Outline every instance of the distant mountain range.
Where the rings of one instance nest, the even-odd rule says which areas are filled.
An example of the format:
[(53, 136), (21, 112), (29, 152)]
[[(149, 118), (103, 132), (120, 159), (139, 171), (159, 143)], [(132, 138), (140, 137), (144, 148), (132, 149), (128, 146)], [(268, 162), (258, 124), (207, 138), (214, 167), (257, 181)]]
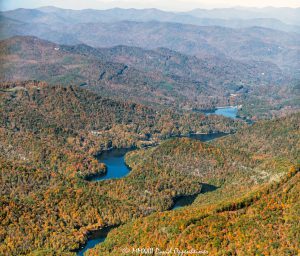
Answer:
[[(44, 80), (51, 84), (81, 85), (108, 97), (126, 99), (156, 107), (173, 107), (181, 109), (205, 109), (227, 104), (243, 104), (243, 115), (248, 116), (270, 114), (270, 110), (278, 111), (282, 108), (290, 108), (296, 105), (300, 74), (300, 34), (295, 32), (285, 32), (275, 24), (287, 22), (284, 26), (297, 27), (298, 9), (233, 9), (197, 10), (187, 13), (174, 13), (151, 9), (138, 10), (134, 9), (86, 10), (77, 11), (48, 7), (37, 9), (20, 9), (0, 13), (0, 39), (6, 40), (1, 43), (1, 80), (11, 81), (31, 79)], [(221, 22), (221, 26), (211, 26), (217, 22)], [(268, 28), (267, 23), (271, 23), (273, 28)], [(272, 19), (278, 16), (282, 21)], [(204, 22), (205, 26), (198, 26)]]
[(240, 20), (263, 19), (276, 19), (288, 24), (293, 25), (299, 25), (300, 21), (300, 8), (278, 8), (274, 7), (256, 8), (239, 7), (235, 8), (218, 8), (209, 10), (205, 9), (195, 9), (187, 13), (187, 14), (200, 18), (222, 19), (229, 20), (236, 19)]
[(168, 22), (172, 22), (205, 26), (222, 26), (236, 28), (241, 28), (254, 26), (258, 26), (292, 32), (300, 32), (300, 9), (284, 8), (265, 8), (261, 9), (249, 8), (232, 8), (207, 10), (203, 9), (196, 9), (189, 12), (176, 13), (163, 11), (156, 9), (125, 9), (117, 8), (105, 10), (95, 10), (91, 9), (81, 10), (76, 10), (62, 9), (55, 7), (48, 6), (32, 10), (24, 9), (19, 9), (1, 13), (6, 17), (15, 19), (27, 22), (30, 18), (32, 22), (37, 22), (49, 24), (66, 23), (70, 24), (89, 23), (111, 23), (125, 20), (143, 22), (153, 21)]
[[(95, 47), (108, 47), (123, 45), (152, 49), (162, 47), (177, 51), (200, 58), (221, 57), (232, 58), (244, 61), (267, 61), (275, 64), (288, 74), (294, 76), (299, 76), (299, 68), (300, 59), (299, 54), (300, 34), (271, 29), (266, 27), (281, 29), (275, 25), (283, 22), (279, 21), (274, 21), (272, 17), (264, 18), (253, 14), (253, 19), (229, 19), (235, 13), (233, 9), (208, 11), (194, 10), (192, 15), (188, 14), (163, 12), (155, 9), (138, 10), (132, 9), (112, 9), (103, 11), (95, 10), (83, 10), (79, 11), (59, 9), (51, 7), (36, 9), (19, 9), (1, 13), (0, 18), (1, 25), (0, 38), (5, 39), (17, 35), (27, 35), (34, 36), (57, 43), (74, 45), (83, 43)], [(200, 19), (196, 16), (204, 17), (201, 23), (184, 21), (184, 19)], [(206, 18), (210, 13), (213, 18), (218, 13), (224, 13), (219, 15), (219, 21)], [(291, 18), (298, 9), (290, 9)], [(273, 26), (266, 26), (269, 22)], [(222, 18), (227, 19), (221, 23)], [(207, 26), (190, 25), (197, 24)], [(289, 29), (284, 30), (293, 31)]]

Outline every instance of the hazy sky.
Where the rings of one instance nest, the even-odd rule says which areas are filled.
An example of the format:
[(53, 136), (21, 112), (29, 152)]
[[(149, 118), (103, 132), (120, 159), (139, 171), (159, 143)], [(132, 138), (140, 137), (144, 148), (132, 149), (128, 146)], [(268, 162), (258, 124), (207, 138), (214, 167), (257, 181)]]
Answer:
[(141, 1), (135, 0), (0, 0), (0, 9), (5, 10), (19, 8), (34, 8), (42, 6), (54, 6), (72, 9), (83, 9), (87, 8), (104, 9), (116, 7), (129, 8), (157, 8), (166, 10), (183, 11), (190, 10), (196, 8), (210, 8), (225, 7), (240, 6), (263, 7), (267, 6), (282, 7), (300, 7), (300, 0), (228, 0), (224, 1), (220, 0), (139, 0)]

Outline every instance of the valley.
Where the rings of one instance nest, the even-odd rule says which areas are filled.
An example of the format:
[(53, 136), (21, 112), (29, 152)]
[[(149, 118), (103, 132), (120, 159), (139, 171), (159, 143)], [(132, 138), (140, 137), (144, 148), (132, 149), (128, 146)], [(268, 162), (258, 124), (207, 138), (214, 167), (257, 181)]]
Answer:
[[(197, 140), (186, 138), (169, 139), (155, 147), (130, 152), (126, 156), (126, 163), (132, 170), (130, 174), (120, 179), (93, 182), (82, 179), (82, 170), (86, 169), (78, 163), (87, 163), (88, 156), (84, 155), (72, 164), (72, 154), (61, 155), (66, 149), (58, 140), (61, 136), (54, 140), (55, 136), (47, 126), (38, 136), (44, 143), (49, 139), (45, 136), (51, 136), (51, 144), (56, 143), (55, 150), (62, 150), (58, 159), (54, 161), (44, 153), (41, 159), (37, 158), (29, 159), (30, 155), (37, 155), (36, 146), (38, 142), (37, 137), (29, 137), (32, 146), (26, 149), (29, 153), (25, 160), (11, 152), (9, 158), (1, 160), (3, 178), (5, 178), (2, 202), (5, 212), (2, 224), (14, 222), (2, 231), (4, 236), (14, 240), (14, 247), (10, 247), (10, 253), (32, 250), (39, 254), (44, 253), (51, 254), (55, 251), (61, 253), (77, 250), (80, 244), (84, 244), (90, 231), (109, 226), (119, 225), (133, 219), (151, 214), (157, 211), (166, 211), (172, 207), (174, 198), (201, 193), (203, 183), (222, 188), (213, 192), (205, 193), (205, 197), (197, 197), (194, 204), (212, 203), (219, 200), (226, 201), (227, 197), (236, 200), (254, 186), (281, 177), (297, 157), (299, 148), (295, 145), (299, 142), (299, 115), (294, 115), (280, 120), (259, 122), (248, 128), (244, 128), (233, 135), (217, 139), (205, 144)], [(29, 84), (24, 85), (31, 100), (39, 102), (39, 111), (44, 109), (48, 111), (47, 117), (51, 117), (51, 112), (65, 109), (72, 101), (68, 100), (65, 107), (61, 107), (65, 97), (72, 92), (62, 87), (56, 88), (42, 84)], [(72, 122), (61, 123), (65, 128), (61, 129), (61, 134), (67, 132), (73, 136), (73, 141), (69, 146), (74, 153), (82, 147), (88, 148), (89, 143), (98, 143), (85, 136), (83, 131), (76, 135), (76, 127), (83, 129), (85, 123), (76, 123)], [(13, 125), (1, 131), (23, 135), (22, 144), (16, 141), (16, 137), (11, 137), (10, 143), (18, 143), (19, 148), (25, 142), (34, 122), (26, 123), (26, 119), (22, 118), (17, 127)], [(24, 247), (30, 236), (33, 240), (46, 238), (47, 246), (54, 248), (46, 251), (41, 248)], [(54, 96), (56, 104), (51, 107), (41, 104), (44, 89), (49, 97), (49, 92), (61, 93), (61, 97)], [(14, 101), (24, 100), (24, 96), (21, 97), (17, 94), (27, 92), (19, 89), (15, 91), (11, 90), (3, 94), (11, 94), (16, 95), (7, 107)], [(86, 94), (86, 101), (90, 97), (86, 90), (73, 88), (77, 96)], [(33, 235), (32, 227), (36, 229), (43, 227), (40, 238)], [(22, 225), (26, 237), (19, 233), (15, 227)], [(206, 117), (219, 122), (221, 117), (211, 115)], [(53, 159), (57, 154), (48, 147), (48, 153)], [(18, 219), (27, 221), (16, 222), (11, 213), (18, 214)], [(26, 183), (14, 179), (22, 174)], [(42, 216), (43, 224), (32, 216)], [(76, 146), (78, 138), (86, 145)], [(15, 198), (13, 205), (9, 203), (12, 194)], [(91, 165), (98, 166), (92, 161), (87, 170), (92, 171)], [(9, 230), (13, 230), (17, 236), (12, 237)], [(12, 113), (17, 114), (17, 108), (11, 108)], [(16, 115), (9, 123), (14, 124), (13, 120), (18, 120)], [(51, 177), (42, 178), (50, 171)], [(53, 236), (54, 229), (59, 231), (55, 236)], [(39, 126), (47, 120), (41, 122), (36, 119)], [(86, 123), (86, 125), (97, 125), (97, 123)], [(230, 192), (235, 185), (234, 195)], [(243, 184), (239, 189), (235, 184)], [(111, 144), (119, 147), (123, 144)], [(30, 222), (26, 214), (31, 216)], [(135, 113), (135, 119), (140, 116)], [(2, 138), (1, 143), (7, 143)], [(16, 210), (21, 207), (22, 212)], [(56, 215), (55, 219), (49, 218)], [(63, 212), (60, 206), (64, 206)], [(116, 134), (112, 137), (117, 139)], [(247, 172), (241, 171), (246, 168)]]
[[(252, 136), (250, 132), (258, 129), (252, 127), (235, 135), (229, 136), (222, 139), (213, 141), (211, 144), (225, 149), (222, 145), (227, 145), (225, 154), (224, 163), (217, 159), (223, 168), (232, 168), (232, 176), (226, 171), (226, 177), (223, 181), (221, 170), (220, 177), (216, 175), (216, 167), (214, 167), (214, 175), (210, 177), (209, 172), (201, 173), (202, 179), (219, 187), (216, 191), (211, 189), (209, 193), (201, 194), (189, 202), (193, 205), (174, 211), (167, 211), (162, 213), (154, 214), (146, 218), (131, 222), (112, 231), (108, 236), (104, 243), (90, 251), (88, 255), (97, 255), (94, 253), (100, 253), (105, 255), (110, 248), (114, 248), (108, 255), (117, 255), (123, 247), (130, 248), (152, 248), (158, 245), (161, 250), (167, 250), (181, 243), (181, 232), (186, 235), (186, 239), (190, 239), (191, 248), (210, 251), (214, 248), (214, 253), (223, 249), (225, 251), (232, 250), (224, 245), (228, 240), (233, 241), (230, 235), (238, 233), (252, 237), (256, 235), (255, 233), (245, 233), (242, 223), (238, 223), (240, 217), (249, 222), (250, 228), (253, 228), (251, 221), (251, 217), (259, 219), (259, 216), (247, 215), (251, 208), (260, 205), (266, 206), (264, 202), (268, 202), (268, 197), (277, 197), (281, 190), (281, 186), (287, 187), (291, 186), (290, 191), (295, 194), (291, 195), (293, 202), (289, 201), (287, 213), (297, 218), (291, 211), (297, 211), (296, 194), (299, 189), (297, 180), (299, 177), (299, 166), (288, 165), (289, 159), (294, 154), (284, 157), (284, 147), (280, 138), (275, 136), (273, 143), (269, 141), (261, 153), (269, 147), (274, 143), (280, 146), (280, 151), (275, 152), (267, 158), (259, 158), (258, 162), (254, 152), (258, 152), (253, 149), (252, 156), (252, 164), (242, 156), (243, 146), (239, 149), (240, 153), (235, 152), (242, 157), (230, 156), (230, 150), (235, 148), (233, 143), (240, 143), (239, 138), (243, 137), (243, 133), (250, 135), (247, 141), (250, 141)], [(168, 152), (168, 147), (175, 152), (180, 148), (185, 148), (192, 145), (192, 150), (185, 150), (185, 155), (181, 157), (186, 157), (190, 154), (195, 156), (194, 147), (199, 146), (196, 141), (192, 141), (183, 139), (178, 141), (174, 140), (166, 143), (160, 146), (156, 149), (167, 147), (165, 153), (174, 159), (173, 165), (180, 170), (193, 170), (193, 167), (183, 168), (181, 164), (182, 159), (176, 159), (176, 155), (172, 156), (172, 151)], [(225, 226), (228, 219), (236, 224), (230, 224), (230, 231), (225, 230), (218, 247), (214, 240), (210, 240), (212, 244), (205, 245), (202, 241), (208, 241), (199, 239), (195, 241), (197, 234), (206, 237), (213, 236), (207, 235), (198, 228), (196, 224), (206, 222), (204, 228), (209, 232), (217, 232), (214, 222), (219, 221)], [(270, 135), (263, 132), (271, 130), (274, 135), (280, 130), (286, 130), (286, 126), (281, 128), (282, 120), (278, 120), (271, 123), (259, 124), (253, 126), (261, 126), (261, 134), (255, 139), (259, 139)], [(289, 244), (284, 247), (268, 247), (267, 250), (273, 253), (280, 253), (285, 250), (296, 252), (297, 248), (297, 242), (290, 237)], [(233, 244), (238, 245), (241, 251), (249, 250), (249, 253), (256, 251), (262, 251), (253, 244), (246, 248), (245, 245), (249, 243), (241, 242), (239, 237), (236, 237)], [(167, 168), (170, 164), (169, 159), (165, 155), (159, 154), (153, 154), (149, 152), (151, 156), (164, 161), (159, 164)], [(272, 206), (270, 203), (265, 210), (265, 214), (281, 214), (281, 208), (280, 204), (276, 207), (276, 212), (272, 212)], [(293, 133), (288, 127), (288, 132), (291, 136), (296, 135), (294, 143), (299, 143), (299, 133), (296, 128)], [(234, 167), (230, 165), (230, 158), (234, 161), (242, 161), (243, 163), (239, 168), (235, 162)], [(257, 237), (256, 241), (262, 244), (267, 244), (266, 240)], [(289, 222), (294, 225), (292, 229), (296, 233), (297, 226), (296, 222)], [(280, 161), (271, 168), (270, 161)], [(166, 227), (168, 233), (161, 232), (160, 227)], [(299, 148), (295, 147), (295, 160), (299, 152)], [(139, 164), (139, 169), (148, 164), (143, 162)], [(149, 243), (149, 236), (156, 241)], [(299, 122), (298, 117), (294, 116), (294, 121)], [(151, 228), (155, 222), (159, 227)], [(172, 239), (161, 239), (167, 235)], [(184, 230), (190, 228), (192, 232), (178, 230)], [(274, 243), (278, 240), (273, 235)], [(170, 148), (170, 144), (177, 145)], [(288, 166), (284, 167), (285, 160)], [(279, 191), (273, 194), (272, 190)], [(284, 223), (281, 229), (286, 228)], [(213, 231), (208, 231), (208, 228), (213, 229)], [(297, 146), (292, 142), (291, 146)], [(159, 163), (156, 159), (153, 163)], [(278, 199), (282, 203), (284, 199)], [(278, 202), (274, 198), (272, 202)], [(264, 166), (267, 168), (263, 172)], [(265, 173), (262, 177), (260, 173)], [(282, 173), (278, 172), (281, 168)], [(142, 154), (137, 151), (136, 154)], [(287, 177), (288, 169), (290, 171)], [(196, 171), (193, 175), (197, 175)], [(253, 176), (257, 173), (257, 177)], [(156, 222), (159, 218), (160, 222)], [(161, 241), (169, 241), (164, 243)], [(284, 179), (278, 177), (285, 177)], [(195, 157), (193, 163), (195, 163)]]
[[(126, 176), (130, 173), (130, 168), (126, 164), (124, 159), (126, 154), (130, 152), (130, 149), (124, 149), (115, 149), (104, 152), (98, 157), (99, 162), (104, 163), (107, 169), (107, 173), (103, 175), (93, 177), (88, 179), (88, 181), (95, 182), (99, 182), (103, 180), (121, 178)], [(103, 242), (110, 231), (114, 227), (107, 227), (97, 231), (93, 231), (89, 237), (89, 239), (86, 244), (77, 254), (78, 256), (83, 255), (84, 252), (92, 248), (96, 245)], [(180, 196), (174, 199), (174, 203), (171, 209), (174, 210), (191, 204), (195, 199), (198, 194), (194, 195)], [(216, 133), (209, 137), (199, 137), (201, 138), (191, 136), (190, 138), (202, 141), (209, 141), (217, 138), (223, 135), (219, 133)], [(209, 191), (213, 191), (216, 187), (206, 184), (201, 184), (201, 194)]]
[[(99, 162), (104, 163), (107, 169), (105, 174), (100, 176), (96, 176), (88, 179), (90, 181), (98, 182), (102, 180), (110, 179), (121, 178), (129, 174), (130, 168), (126, 164), (124, 158), (126, 154), (132, 150), (124, 148), (125, 149), (116, 149), (105, 151), (98, 157)], [(103, 242), (110, 231), (109, 227), (96, 231), (91, 233), (93, 234), (89, 236), (89, 239), (86, 244), (77, 254), (79, 256), (96, 245)], [(174, 205), (170, 208), (173, 210), (186, 206), (190, 205), (196, 199), (197, 195), (180, 196), (174, 200)], [(226, 134), (218, 133), (212, 134), (203, 134), (200, 136), (190, 135), (189, 138), (199, 140), (205, 142), (210, 141), (223, 136), (226, 136)], [(225, 116), (226, 117), (235, 118), (236, 108), (226, 108), (221, 112), (215, 111), (214, 113)], [(201, 191), (200, 193), (204, 193), (209, 191), (213, 191), (216, 187), (206, 184), (202, 184)]]
[(70, 256), (141, 255), (143, 250), (157, 256), (166, 251), (171, 255), (195, 254), (220, 255), (298, 255), (300, 246), (299, 164), (300, 148), (300, 45), (299, 8), (264, 7), (240, 7), (190, 10), (178, 12), (153, 8), (65, 9), (54, 6), (41, 6), (32, 10), (29, 2), (19, 4), (22, 8), (1, 10), (3, 6), (14, 5), (6, 1), (0, 10), (0, 256)]
[[(88, 90), (73, 86), (51, 86), (41, 82), (20, 82), (18, 83), (5, 83), (1, 85), (1, 183), (2, 205), (5, 205), (2, 222), (5, 241), (13, 239), (14, 246), (8, 252), (5, 245), (0, 248), (2, 253), (16, 254), (17, 251), (25, 253), (29, 250), (38, 250), (38, 248), (26, 247), (34, 240), (47, 241), (45, 245), (62, 252), (75, 250), (86, 241), (88, 232), (102, 227), (118, 225), (133, 217), (147, 215), (153, 211), (169, 209), (173, 203), (172, 196), (198, 193), (201, 189), (200, 180), (190, 180), (179, 173), (175, 176), (167, 171), (162, 172), (159, 179), (151, 175), (145, 179), (145, 173), (136, 172), (117, 180), (104, 180), (100, 182), (91, 182), (86, 179), (104, 174), (109, 170), (109, 163), (99, 163), (94, 156), (110, 148), (142, 147), (159, 144), (164, 140), (176, 136), (188, 136), (193, 133), (232, 132), (246, 124), (241, 121), (215, 116), (206, 116), (200, 113), (190, 113), (180, 114), (167, 110), (158, 111), (134, 103), (120, 102), (104, 98)], [(165, 187), (149, 199), (142, 189), (153, 187)], [(20, 222), (12, 219), (11, 213), (17, 213)], [(35, 236), (32, 228), (39, 229), (40, 237)], [(20, 233), (16, 230), (22, 224), (24, 232)], [(13, 195), (15, 199), (13, 205), (9, 204)], [(65, 205), (63, 209), (54, 205)], [(54, 230), (60, 231), (53, 237)], [(14, 238), (9, 234), (18, 233)], [(173, 193), (169, 190), (172, 183)], [(16, 211), (21, 206), (22, 212)], [(12, 220), (15, 225), (8, 225)]]

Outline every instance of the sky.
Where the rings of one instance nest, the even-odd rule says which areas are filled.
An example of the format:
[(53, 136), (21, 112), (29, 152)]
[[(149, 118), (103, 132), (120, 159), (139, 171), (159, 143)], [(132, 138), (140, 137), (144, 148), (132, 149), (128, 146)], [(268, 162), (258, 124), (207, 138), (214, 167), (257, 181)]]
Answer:
[(218, 8), (239, 6), (252, 7), (264, 7), (268, 6), (279, 7), (300, 7), (300, 0), (228, 0), (224, 1), (220, 0), (138, 0), (69, 0), (0, 0), (0, 10), (9, 10), (19, 8), (35, 8), (43, 6), (55, 6), (70, 9), (85, 9), (89, 8), (98, 9), (105, 9), (117, 7), (126, 8), (156, 8), (164, 10), (179, 11), (186, 11), (197, 8)]

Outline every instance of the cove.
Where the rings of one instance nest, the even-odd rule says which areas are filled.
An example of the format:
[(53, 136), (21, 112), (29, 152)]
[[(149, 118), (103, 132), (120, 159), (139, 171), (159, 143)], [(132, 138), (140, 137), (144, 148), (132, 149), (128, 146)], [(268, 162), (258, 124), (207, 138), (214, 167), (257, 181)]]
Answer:
[(112, 229), (116, 227), (117, 226), (112, 226), (114, 227), (106, 227), (99, 230), (93, 231), (92, 230), (88, 236), (88, 240), (86, 244), (78, 251), (76, 255), (79, 256), (84, 256), (84, 254), (87, 250), (92, 248), (105, 240), (108, 234)]
[[(105, 163), (107, 170), (106, 174), (100, 176), (96, 176), (88, 179), (88, 181), (95, 182), (110, 179), (120, 178), (124, 177), (129, 174), (130, 170), (130, 169), (126, 164), (124, 159), (126, 154), (127, 153), (131, 151), (136, 148), (123, 148), (119, 149), (113, 149), (105, 151), (104, 151), (98, 156), (97, 157), (98, 161), (102, 163)], [(186, 137), (204, 142), (207, 142), (212, 140), (218, 138), (228, 135), (229, 134), (225, 133), (217, 132), (219, 133), (205, 134), (191, 134), (188, 136), (183, 136), (181, 137)]]
[(128, 149), (122, 148), (124, 149), (115, 149), (104, 151), (97, 157), (98, 161), (105, 164), (107, 167), (107, 171), (104, 175), (90, 179), (88, 180), (91, 181), (98, 181), (116, 178), (121, 178), (127, 175), (130, 171), (129, 167), (126, 165), (124, 157), (125, 157), (126, 153), (134, 149)]
[[(124, 177), (129, 174), (130, 170), (130, 169), (126, 164), (124, 159), (126, 154), (130, 151), (134, 149), (135, 148), (123, 148), (119, 149), (113, 149), (105, 151), (104, 151), (98, 156), (97, 157), (98, 161), (105, 164), (107, 168), (107, 172), (104, 175), (92, 177), (93, 178), (88, 179), (88, 181), (98, 181), (112, 179), (116, 179)], [(199, 134), (191, 134), (188, 136), (183, 136), (193, 139), (205, 142), (219, 138), (228, 135), (227, 133), (217, 132), (219, 133)]]
[[(126, 154), (134, 148), (124, 148), (122, 149), (115, 149), (104, 151), (97, 157), (98, 161), (103, 163), (107, 166), (107, 170), (106, 174), (99, 176), (92, 177), (89, 181), (98, 181), (117, 178), (121, 178), (126, 176), (130, 171), (129, 167), (126, 164), (124, 158)], [(238, 106), (227, 106), (229, 107), (218, 108), (215, 110), (206, 112), (207, 115), (214, 114), (220, 115), (228, 117), (235, 119), (237, 116)], [(212, 140), (218, 138), (228, 135), (227, 133), (217, 132), (219, 133), (201, 134), (191, 134), (188, 136), (184, 136), (204, 142), (207, 142)]]

